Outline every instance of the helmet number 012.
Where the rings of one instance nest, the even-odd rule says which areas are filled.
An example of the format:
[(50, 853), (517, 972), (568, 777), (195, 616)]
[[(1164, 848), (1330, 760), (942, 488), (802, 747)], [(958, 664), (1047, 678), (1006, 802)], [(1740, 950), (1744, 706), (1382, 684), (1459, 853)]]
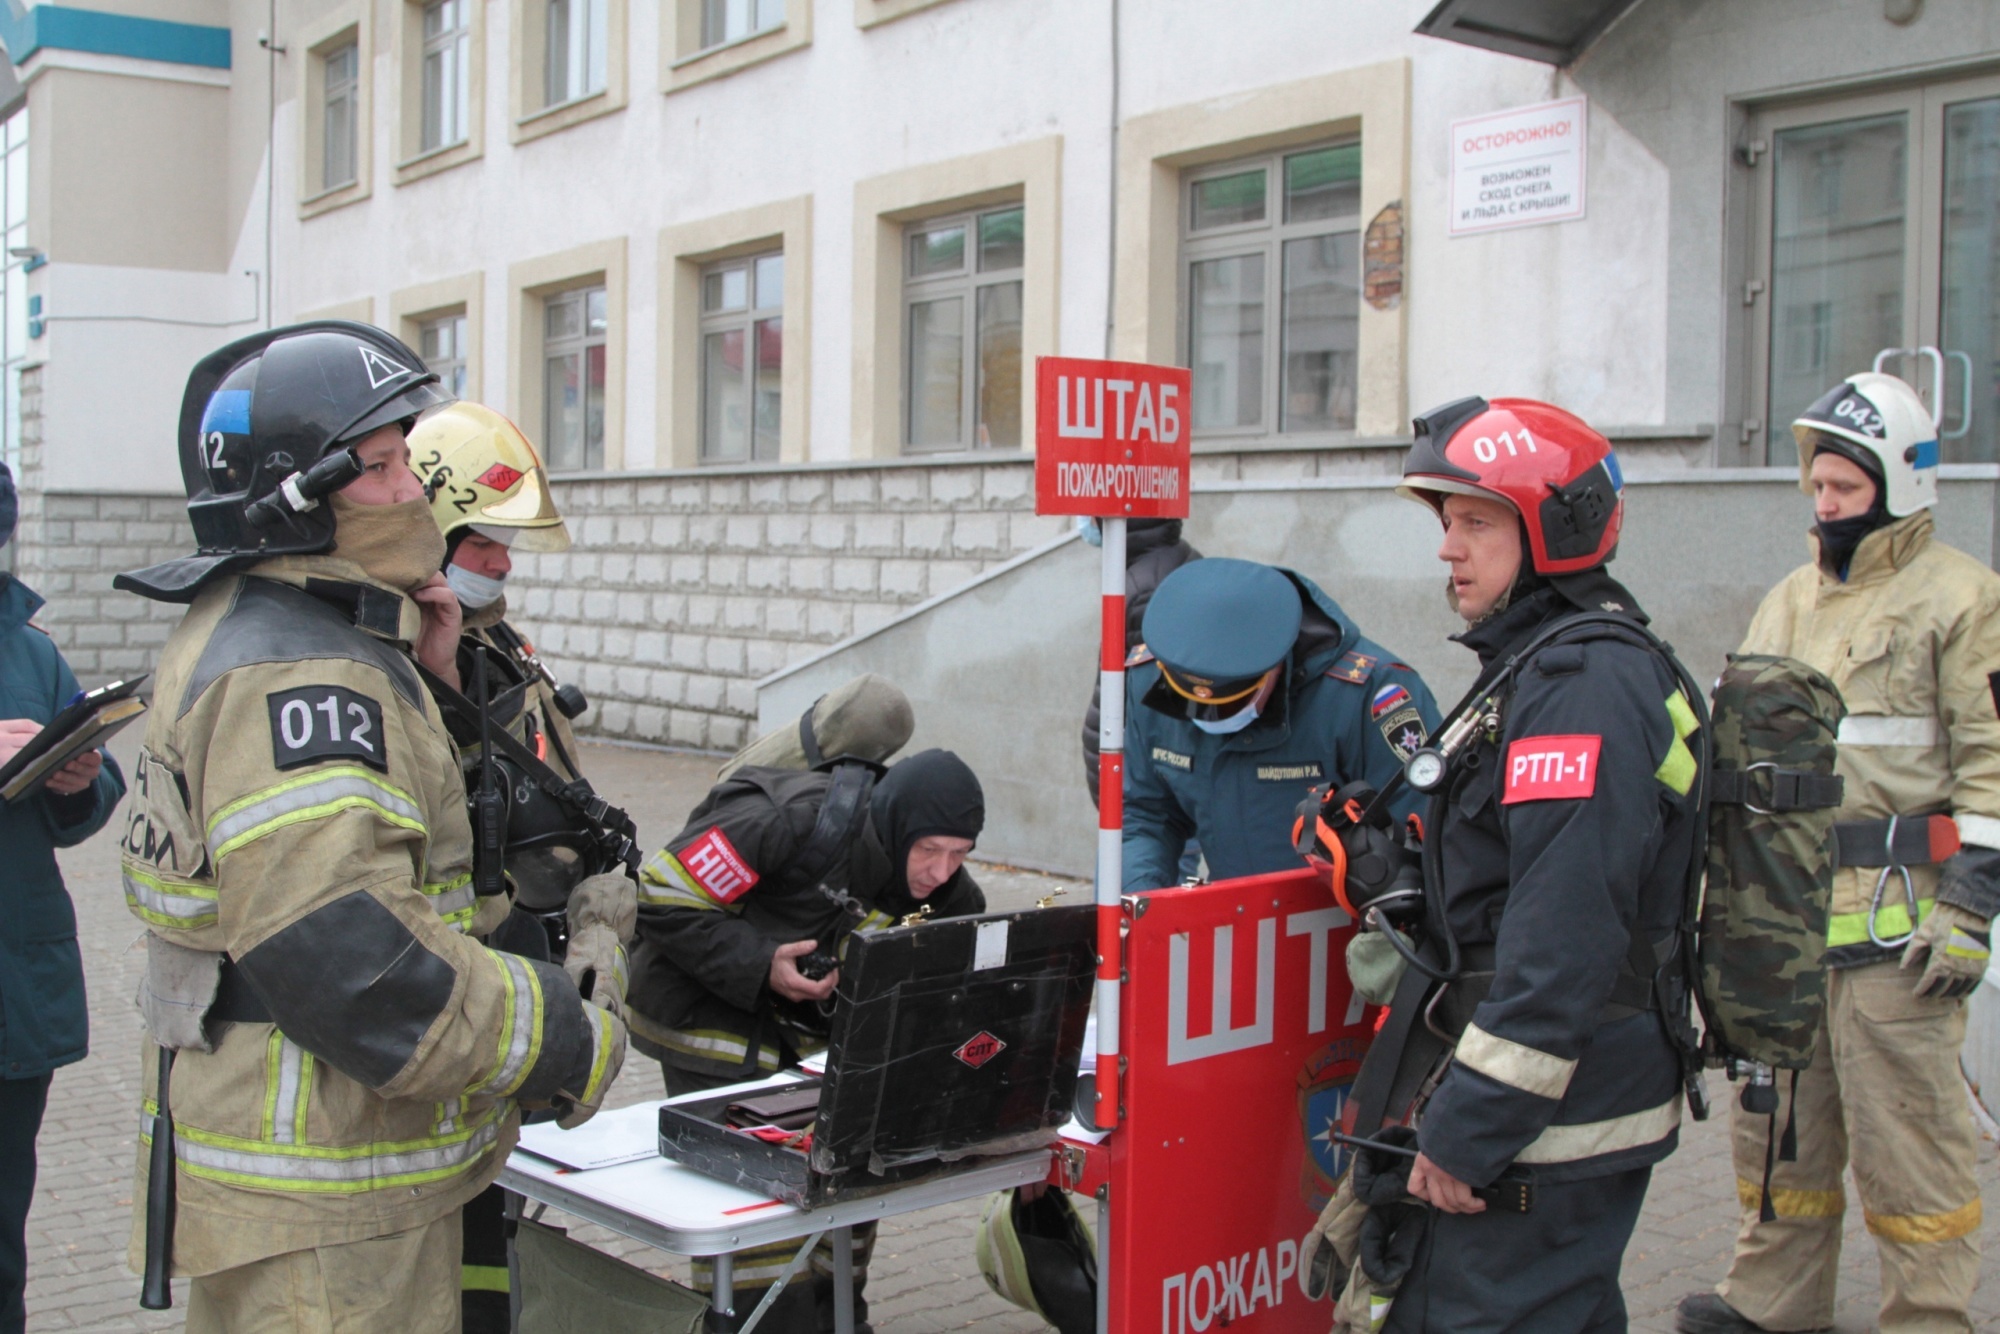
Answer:
[(1499, 434), (1497, 443), (1494, 437), (1481, 436), (1472, 441), (1475, 457), (1482, 463), (1495, 463), (1503, 446), (1509, 457), (1520, 457), (1524, 445), (1526, 454), (1538, 453), (1535, 441), (1526, 429), (1522, 427), (1519, 431), (1520, 447), (1516, 444), (1513, 432), (1504, 431)]

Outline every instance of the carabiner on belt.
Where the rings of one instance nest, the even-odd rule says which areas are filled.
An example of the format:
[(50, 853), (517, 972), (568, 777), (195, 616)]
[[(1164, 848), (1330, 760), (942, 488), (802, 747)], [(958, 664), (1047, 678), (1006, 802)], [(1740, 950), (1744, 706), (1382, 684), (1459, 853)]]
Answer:
[[(1897, 861), (1894, 842), (1899, 816), (1891, 815), (1884, 844), (1887, 864), (1882, 867), (1875, 885), (1866, 922), (1868, 937), (1876, 947), (1893, 949), (1906, 945), (1914, 936), (1919, 920), (1918, 902), (1912, 878), (1907, 868)], [(1886, 888), (1892, 872), (1901, 876), (1905, 896), (1909, 929), (1895, 939), (1886, 939), (1878, 933), (1877, 924)]]

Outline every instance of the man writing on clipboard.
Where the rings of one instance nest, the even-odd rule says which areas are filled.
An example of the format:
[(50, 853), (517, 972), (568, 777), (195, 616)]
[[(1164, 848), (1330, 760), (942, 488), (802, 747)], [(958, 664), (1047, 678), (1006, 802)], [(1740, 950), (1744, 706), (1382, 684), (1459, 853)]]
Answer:
[[(0, 855), (11, 869), (0, 895), (0, 1068), (0, 1334), (12, 1334), (25, 1328), (25, 1222), (34, 1191), (37, 1137), (54, 1068), (83, 1059), (87, 1046), (87, 1014), (74, 911), (54, 855), (55, 849), (80, 843), (103, 826), (126, 789), (117, 764), (95, 748), (69, 761), (33, 792), (0, 807)], [(28, 621), (43, 600), (19, 580), (0, 573), (0, 716), (0, 766), (15, 757), (78, 693), (77, 681), (51, 639)], [(18, 513), (12, 474), (0, 463), (0, 547), (11, 538)]]

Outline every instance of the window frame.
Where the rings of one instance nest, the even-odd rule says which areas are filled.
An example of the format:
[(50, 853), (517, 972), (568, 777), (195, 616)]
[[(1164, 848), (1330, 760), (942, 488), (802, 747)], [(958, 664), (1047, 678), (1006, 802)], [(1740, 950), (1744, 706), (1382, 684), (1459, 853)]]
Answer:
[(660, 83), (667, 96), (809, 46), (812, 40), (813, 0), (782, 0), (784, 15), (780, 22), (718, 42), (707, 41), (706, 13), (711, 0), (661, 0)]
[(629, 0), (603, 0), (605, 19), (605, 86), (553, 102), (548, 101), (547, 67), (548, 37), (552, 0), (511, 0), (512, 41), (508, 42), (512, 112), (509, 142), (519, 145), (623, 109), (629, 100)]
[[(471, 6), (477, 0), (425, 0), (417, 6), (422, 26), (418, 80), (420, 96), (418, 146), (420, 153), (427, 154), (459, 146), (469, 141), (472, 110), (470, 95), (471, 55)], [(449, 81), (451, 90), (448, 98), (440, 88), (439, 139), (429, 142), (430, 115), (432, 108), (432, 68), (440, 70), (440, 82)], [(427, 30), (431, 14), (451, 10), (458, 14), (459, 22), (434, 34)]]
[[(909, 221), (903, 225), (901, 319), (901, 381), (903, 386), (900, 449), (907, 456), (995, 451), (1015, 452), (1026, 447), (1025, 438), (1009, 445), (979, 443), (979, 388), (978, 307), (982, 289), (1012, 284), (1024, 303), (1026, 292), (1026, 207), (1022, 201), (1003, 201), (995, 205), (963, 209)], [(917, 305), (955, 298), (963, 299), (959, 330), (961, 338), (960, 430), (958, 441), (943, 445), (919, 445), (913, 440), (915, 375), (914, 312)], [(979, 225), (988, 217), (1011, 211), (1023, 214), (1023, 262), (1017, 267), (982, 274), (978, 267)], [(957, 223), (966, 227), (963, 267), (955, 273), (918, 276), (910, 273), (910, 254), (915, 236)], [(1032, 433), (1032, 422), (1020, 422), (1022, 437)]]
[(398, 157), (392, 173), (393, 184), (399, 187), (483, 157), (486, 129), (486, 0), (464, 0), (465, 70), (463, 82), (466, 117), (463, 139), (430, 148), (422, 146), (426, 41), (422, 26), (429, 0), (405, 0), (401, 5), (401, 39), (396, 45), (399, 68), (396, 81), (401, 103), (398, 115)]
[(1220, 101), (1192, 102), (1134, 115), (1120, 123), (1117, 165), (1112, 355), (1118, 359), (1173, 364), (1181, 347), (1181, 174), (1191, 168), (1358, 133), (1362, 144), (1363, 298), (1357, 330), (1357, 382), (1354, 432), (1279, 441), (1269, 446), (1239, 438), (1213, 445), (1195, 444), (1196, 451), (1375, 447), (1407, 438), (1409, 411), (1408, 302), (1402, 298), (1408, 241), (1405, 226), (1412, 195), (1411, 152), (1412, 78), (1409, 58), (1396, 58), (1247, 91)]
[[(455, 398), (467, 398), (470, 371), (469, 358), (469, 320), (466, 312), (462, 309), (436, 314), (417, 322), (417, 340), (414, 346), (430, 370), (439, 375), (440, 386)], [(453, 331), (454, 354), (447, 358), (434, 356), (427, 348), (428, 335), (446, 325), (456, 325)], [(446, 368), (456, 369), (458, 382), (446, 373)]]
[[(511, 372), (508, 389), (508, 415), (532, 431), (545, 431), (546, 307), (551, 300), (580, 289), (601, 286), (606, 291), (605, 378), (603, 457), (595, 471), (617, 472), (627, 467), (625, 431), (627, 324), (628, 320), (626, 239), (617, 237), (517, 263), (508, 268), (508, 330)], [(537, 439), (546, 463), (553, 469), (553, 441)]]
[[(606, 361), (605, 394), (609, 395), (609, 291), (602, 282), (582, 284), (546, 294), (542, 302), (541, 357), (543, 396), (539, 442), (552, 474), (560, 469), (555, 460), (558, 446), (554, 404), (547, 395), (550, 369), (560, 359), (577, 358), (580, 383), (586, 383), (591, 349), (603, 348)], [(602, 471), (604, 464), (603, 416), (600, 412), (599, 456), (593, 463), (590, 452), (588, 400), (586, 395), (584, 413), (583, 463), (561, 468), (564, 473)], [(576, 305), (580, 315), (580, 332), (573, 335), (552, 335), (548, 328), (549, 317), (559, 306)], [(590, 328), (590, 297), (601, 293), (605, 310), (605, 329), (599, 334)]]
[(1021, 363), (1022, 454), (1032, 451), (1036, 403), (1036, 380), (1029, 370), (1039, 358), (1060, 352), (1061, 268), (1063, 224), (1062, 175), (1063, 139), (1049, 136), (977, 153), (909, 167), (856, 182), (853, 190), (852, 339), (849, 440), (853, 458), (903, 459), (905, 399), (903, 298), (906, 223), (956, 212), (1018, 203), (1024, 207)]
[[(764, 302), (765, 284), (759, 265), (774, 258), (783, 265), (785, 257), (782, 245), (710, 262), (701, 267), (700, 311), (695, 348), (698, 391), (698, 462), (705, 467), (778, 462), (782, 456), (783, 424), (783, 345), (785, 280), (781, 266), (775, 303)], [(710, 380), (707, 370), (708, 341), (713, 335), (740, 331), (744, 340), (745, 356), (742, 371), (750, 413), (746, 455), (740, 458), (724, 458), (712, 451), (708, 432)], [(773, 320), (778, 321), (780, 333), (778, 432), (767, 454), (759, 454), (759, 432), (757, 427), (758, 329)], [(705, 293), (710, 279), (739, 271), (744, 274), (746, 298), (743, 308), (709, 311)]]
[[(1741, 144), (1753, 147), (1748, 205), (1741, 213), (1724, 298), (1740, 348), (1727, 357), (1727, 421), (1717, 438), (1718, 461), (1730, 466), (1791, 468), (1788, 463), (1772, 463), (1771, 382), (1786, 334), (1775, 304), (1775, 252), (1777, 136), (1787, 131), (1893, 114), (1905, 116), (1900, 343), (1942, 346), (1946, 119), (1955, 105), (2000, 98), (2000, 75), (1943, 75), (1888, 90), (1860, 90), (1746, 106)], [(1954, 426), (1970, 427), (1958, 418), (1965, 384), (1959, 364), (1947, 357), (1942, 437), (1946, 464), (1957, 463), (1952, 446)], [(1932, 393), (1928, 361), (1891, 361), (1884, 369), (1909, 377), (1928, 407)], [(1825, 366), (1825, 387), (1869, 366)], [(2000, 422), (1988, 427), (2000, 445)]]
[[(1291, 159), (1322, 150), (1363, 147), (1359, 134), (1345, 134), (1208, 163), (1182, 171), (1178, 200), (1180, 241), (1177, 271), (1179, 291), (1176, 333), (1177, 365), (1193, 367), (1193, 266), (1198, 263), (1261, 253), (1264, 259), (1263, 292), (1263, 381), (1259, 390), (1259, 421), (1252, 426), (1194, 427), (1194, 402), (1189, 405), (1190, 441), (1237, 442), (1247, 440), (1292, 443), (1302, 447), (1355, 435), (1354, 426), (1287, 431), (1284, 427), (1285, 254), (1289, 242), (1348, 233), (1356, 238), (1355, 304), (1357, 321), (1363, 304), (1361, 239), (1367, 227), (1358, 199), (1353, 215), (1288, 223), (1284, 217), (1286, 166)], [(1259, 169), (1265, 170), (1263, 219), (1194, 230), (1193, 221), (1194, 193), (1199, 184)]]
[(484, 329), (484, 275), (477, 271), (401, 289), (390, 294), (386, 326), (421, 354), (424, 326), (447, 316), (462, 316), (465, 321), (465, 337), (462, 357), (465, 373), (464, 399), (482, 402)]
[[(298, 61), (299, 133), (299, 215), (303, 220), (368, 198), (372, 192), (373, 160), (373, 74), (372, 5), (347, 5), (300, 34), (296, 41), (306, 57)], [(326, 58), (349, 44), (355, 49), (356, 70), (352, 99), (354, 135), (354, 177), (351, 181), (328, 184), (324, 178), (324, 147), (327, 105)]]

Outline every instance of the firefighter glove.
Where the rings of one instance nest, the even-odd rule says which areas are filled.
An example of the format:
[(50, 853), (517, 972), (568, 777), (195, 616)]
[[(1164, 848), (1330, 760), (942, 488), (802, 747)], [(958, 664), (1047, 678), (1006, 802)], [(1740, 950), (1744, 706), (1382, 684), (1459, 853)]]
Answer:
[[(1350, 940), (1346, 953), (1349, 975), (1355, 989), (1369, 1004), (1390, 1005), (1408, 963), (1387, 938), (1378, 931), (1364, 930)], [(1395, 930), (1384, 923), (1383, 930)]]
[(1913, 990), (1918, 997), (1938, 999), (1964, 997), (1977, 988), (1990, 962), (1990, 921), (1954, 904), (1939, 903), (1916, 931), (1903, 952), (1902, 969), (1922, 968)]

